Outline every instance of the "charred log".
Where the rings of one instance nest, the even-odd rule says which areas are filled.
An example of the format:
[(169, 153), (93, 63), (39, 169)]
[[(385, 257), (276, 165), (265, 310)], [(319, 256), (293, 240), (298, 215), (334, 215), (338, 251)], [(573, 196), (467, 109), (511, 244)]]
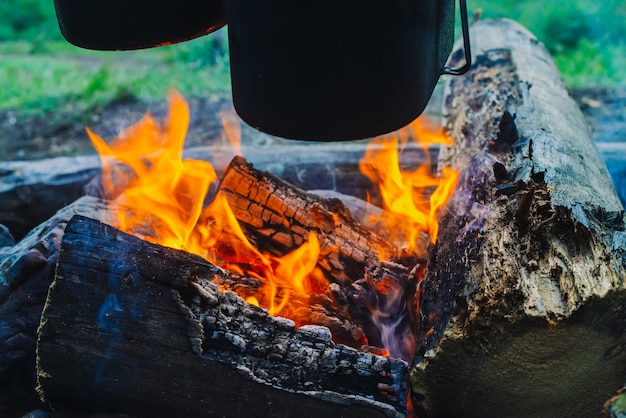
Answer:
[(199, 257), (146, 242), (89, 218), (75, 217), (66, 227), (54, 282), (51, 286), (42, 316), (37, 348), (37, 367), (40, 394), (57, 410), (82, 408), (94, 411), (122, 412), (144, 416), (338, 416), (395, 416), (405, 411), (407, 363), (332, 344), (327, 328), (307, 325), (296, 330), (292, 321), (268, 316), (267, 311), (245, 303), (232, 292), (221, 292), (213, 282), (228, 273)]
[(16, 244), (0, 247), (0, 315), (2, 326), (0, 326), (0, 416), (20, 416), (40, 405), (34, 390), (34, 370), (37, 329), (49, 286), (52, 281), (65, 226), (71, 217), (77, 214), (100, 218), (105, 210), (105, 203), (93, 197), (84, 197), (71, 204), (34, 229), (25, 237)]
[[(381, 346), (380, 325), (372, 323), (370, 310), (379, 308), (375, 304), (384, 304), (387, 297), (377, 289), (386, 282), (403, 294), (398, 300), (411, 302), (415, 289), (415, 267), (423, 266), (423, 260), (418, 260), (414, 254), (408, 254), (354, 220), (349, 210), (339, 199), (325, 199), (299, 189), (270, 173), (258, 170), (241, 157), (235, 157), (225, 172), (217, 192), (225, 196), (235, 216), (244, 229), (251, 242), (262, 251), (281, 256), (305, 243), (310, 232), (316, 232), (320, 245), (319, 266), (336, 289), (335, 295), (340, 301), (339, 305), (348, 307), (349, 316), (362, 323), (371, 345)], [(393, 331), (400, 338), (410, 336), (412, 324), (409, 316), (401, 316), (407, 305), (398, 304), (392, 312), (388, 312), (394, 321)]]
[[(419, 345), (412, 372), (414, 399), (426, 416), (597, 416), (604, 402), (621, 385), (626, 374), (626, 357), (622, 349), (626, 336), (626, 273), (624, 212), (602, 160), (592, 142), (582, 114), (568, 95), (549, 53), (529, 32), (510, 20), (478, 22), (471, 30), (475, 63), (467, 76), (447, 79), (443, 100), (445, 125), (457, 144), (441, 153), (440, 163), (460, 170), (459, 185), (448, 212), (441, 221), (438, 242), (430, 256), (428, 271), (421, 286)], [(452, 58), (463, 55), (457, 50)]]
[[(217, 192), (225, 195), (237, 219), (241, 223), (250, 239), (256, 244), (259, 249), (277, 255), (283, 255), (303, 244), (310, 232), (316, 232), (320, 241), (321, 250), (323, 254), (320, 258), (321, 267), (336, 284), (352, 283), (354, 278), (364, 277), (366, 271), (375, 272), (385, 265), (408, 276), (408, 270), (419, 261), (415, 259), (413, 254), (403, 254), (402, 250), (378, 236), (354, 220), (349, 210), (339, 199), (325, 199), (297, 188), (274, 175), (268, 172), (257, 170), (241, 157), (235, 157), (226, 171)], [(386, 263), (380, 260), (384, 257), (394, 262)]]

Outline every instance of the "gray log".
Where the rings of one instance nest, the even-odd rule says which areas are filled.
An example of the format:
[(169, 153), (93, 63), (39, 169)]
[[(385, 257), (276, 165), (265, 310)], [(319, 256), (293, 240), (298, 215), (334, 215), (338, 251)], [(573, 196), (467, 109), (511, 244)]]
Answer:
[[(99, 175), (101, 167), (99, 157), (95, 155), (73, 157), (61, 157), (32, 161), (0, 162), (0, 223), (8, 227), (15, 238), (21, 239), (32, 229), (49, 218), (62, 208), (87, 193), (99, 197), (99, 183), (93, 179)], [(304, 143), (275, 139), (264, 145), (256, 138), (243, 137), (243, 151), (259, 169), (272, 172), (295, 186), (305, 189), (323, 189), (332, 190), (363, 198), (371, 188), (371, 182), (358, 171), (358, 161), (364, 155), (367, 141), (358, 141), (346, 143)], [(218, 145), (188, 148), (184, 152), (184, 157), (212, 162), (220, 175), (234, 155), (231, 146)], [(414, 167), (426, 158), (421, 148), (411, 143), (402, 154), (401, 162), (404, 167)], [(436, 155), (437, 147), (432, 152)]]
[[(470, 29), (475, 62), (467, 75), (446, 80), (443, 100), (445, 125), (457, 143), (441, 154), (440, 165), (450, 165), (460, 171), (459, 187), (440, 224), (438, 243), (431, 253), (427, 275), (421, 285), (419, 344), (412, 371), (414, 399), (425, 416), (510, 416), (523, 417), (552, 416), (585, 417), (598, 415), (604, 403), (623, 382), (626, 369), (626, 275), (624, 210), (577, 106), (568, 95), (549, 53), (528, 31), (510, 20), (478, 22)], [(459, 50), (453, 53), (453, 61), (462, 56)]]
[(59, 210), (85, 195), (85, 186), (100, 172), (100, 162), (98, 156), (81, 156), (79, 157), (62, 157), (33, 161), (0, 162), (0, 222), (9, 228), (12, 234), (18, 239), (22, 238), (38, 225), (48, 220)]
[(77, 214), (100, 218), (106, 205), (101, 200), (91, 197), (84, 197), (65, 208), (34, 229), (24, 238), (15, 245), (0, 248), (0, 316), (2, 323), (0, 330), (0, 380), (7, 377), (6, 372), (25, 359), (34, 355), (37, 328), (48, 288), (52, 281), (65, 226), (71, 217)]

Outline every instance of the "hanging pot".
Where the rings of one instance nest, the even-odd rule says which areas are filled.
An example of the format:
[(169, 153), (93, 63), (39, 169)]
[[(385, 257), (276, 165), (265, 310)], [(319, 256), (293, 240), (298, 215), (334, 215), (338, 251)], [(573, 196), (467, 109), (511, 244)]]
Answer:
[(452, 48), (454, 35), (454, 0), (389, 0), (385, 1), (341, 0), (296, 1), (292, 0), (227, 0), (227, 13), (233, 97), (236, 110), (244, 121), (262, 131), (286, 138), (323, 141), (348, 140), (370, 137), (395, 130), (409, 123), (422, 113), (441, 74), (461, 74), (469, 68), (469, 43), (465, 0), (460, 1), (467, 64), (462, 68), (446, 68), (445, 64)]
[(70, 43), (83, 48), (102, 50), (125, 50), (138, 49), (170, 44), (184, 41), (210, 33), (225, 25), (225, 0), (78, 0), (55, 0), (54, 3), (61, 32)]

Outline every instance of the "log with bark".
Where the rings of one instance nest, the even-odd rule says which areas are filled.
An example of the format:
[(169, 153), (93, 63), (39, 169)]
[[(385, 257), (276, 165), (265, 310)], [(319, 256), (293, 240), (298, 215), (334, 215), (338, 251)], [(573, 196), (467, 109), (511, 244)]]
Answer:
[[(17, 244), (8, 239), (8, 245), (0, 249), (3, 260), (0, 264), (0, 275), (4, 280), (0, 289), (3, 298), (0, 302), (0, 314), (7, 319), (0, 335), (0, 351), (6, 354), (0, 362), (0, 385), (10, 384), (11, 377), (18, 373), (25, 376), (25, 385), (29, 385), (35, 345), (36, 330), (47, 289), (52, 279), (52, 271), (57, 260), (59, 247), (66, 223), (73, 214), (80, 213), (103, 220), (107, 213), (104, 202), (94, 197), (84, 197), (43, 223)], [(352, 319), (343, 312), (349, 306), (360, 312), (365, 312), (360, 304), (369, 284), (362, 286), (357, 285), (347, 289), (331, 286), (326, 294), (317, 296), (306, 308), (311, 322), (331, 328), (335, 341), (343, 341), (353, 346), (378, 352), (376, 347), (367, 346), (366, 334), (377, 333), (378, 329), (369, 324), (369, 329), (364, 329), (358, 318)], [(330, 207), (327, 217), (345, 220), (344, 231), (362, 228), (349, 218), (346, 209), (337, 201), (331, 204), (327, 201), (300, 191), (305, 201), (316, 201), (322, 207)], [(216, 280), (223, 287), (251, 293), (260, 286), (259, 281), (248, 277), (236, 277), (232, 275), (225, 275)], [(387, 278), (391, 276), (390, 267), (403, 273), (409, 273), (405, 268), (388, 263), (388, 269), (378, 268), (379, 272), (387, 271)], [(414, 286), (406, 276), (396, 276), (409, 286)], [(349, 303), (345, 305), (333, 303), (334, 298)], [(27, 404), (38, 407), (36, 399), (31, 399)], [(371, 343), (381, 344), (376, 334)], [(8, 399), (0, 404), (16, 405)], [(353, 265), (362, 264), (362, 260), (354, 260)], [(27, 392), (29, 388), (19, 387), (20, 391)], [(297, 190), (293, 186), (285, 185), (287, 189)], [(409, 326), (405, 321), (400, 328)], [(75, 179), (74, 175), (65, 178)], [(383, 301), (385, 296), (379, 295)]]
[[(452, 166), (461, 172), (458, 188), (441, 222), (437, 246), (431, 250), (427, 273), (420, 286), (419, 343), (411, 374), (414, 399), (423, 416), (558, 416), (598, 416), (604, 403), (623, 383), (626, 372), (626, 275), (624, 210), (617, 197), (606, 168), (592, 142), (582, 114), (568, 95), (549, 53), (527, 30), (510, 20), (477, 22), (470, 31), (475, 62), (467, 75), (446, 80), (443, 102), (445, 123), (456, 144), (441, 153), (440, 164)], [(463, 53), (457, 49), (451, 59), (459, 60)]]
[(213, 282), (229, 273), (194, 255), (149, 243), (91, 219), (77, 216), (66, 227), (54, 282), (51, 286), (42, 316), (37, 348), (37, 369), (40, 394), (57, 410), (84, 410), (131, 413), (140, 416), (341, 416), (398, 416), (405, 408), (408, 366), (405, 362), (362, 352), (332, 343), (329, 329), (317, 326), (304, 326), (296, 330), (291, 320), (270, 317), (265, 310), (246, 303), (233, 292), (220, 290)]

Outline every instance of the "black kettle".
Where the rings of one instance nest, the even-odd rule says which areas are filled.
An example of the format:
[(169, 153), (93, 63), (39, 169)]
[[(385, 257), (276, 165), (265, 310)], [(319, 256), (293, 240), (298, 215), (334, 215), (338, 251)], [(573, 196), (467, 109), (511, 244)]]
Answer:
[(466, 62), (462, 68), (447, 68), (445, 64), (452, 49), (454, 37), (454, 0), (395, 0), (375, 1), (353, 0), (227, 0), (227, 13), (233, 96), (236, 111), (245, 122), (261, 131), (287, 138), (306, 140), (333, 141), (360, 139), (390, 132), (408, 124), (423, 112), (441, 74), (462, 74), (470, 68), (470, 57), (466, 2), (460, 0)]
[(412, 121), (423, 112), (441, 74), (462, 74), (470, 68), (470, 55), (466, 0), (459, 0), (463, 32), (466, 64), (458, 69), (445, 66), (454, 42), (455, 0), (319, 0), (313, 1), (289, 0), (54, 0), (61, 31), (68, 41), (83, 48), (112, 50), (146, 48), (183, 41), (212, 32), (228, 23), (233, 101), (236, 111), (246, 123), (264, 132), (291, 139), (326, 141), (340, 141), (371, 137), (398, 129)]

